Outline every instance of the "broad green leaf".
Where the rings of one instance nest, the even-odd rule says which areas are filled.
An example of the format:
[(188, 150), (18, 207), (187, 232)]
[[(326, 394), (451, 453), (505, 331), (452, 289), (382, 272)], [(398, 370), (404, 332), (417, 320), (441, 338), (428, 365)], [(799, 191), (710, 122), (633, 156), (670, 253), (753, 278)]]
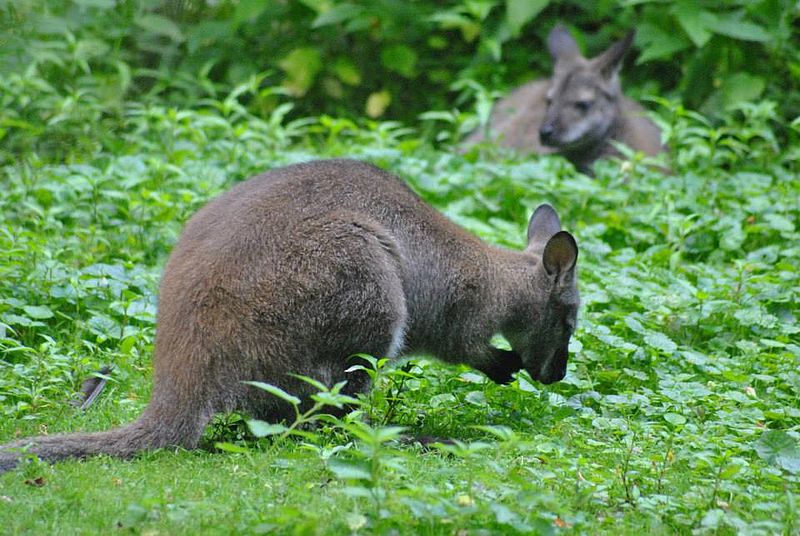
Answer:
[(352, 3), (342, 3), (322, 12), (316, 17), (312, 23), (312, 28), (317, 28), (329, 25), (338, 24), (356, 17), (362, 13), (364, 8)]
[(429, 403), (431, 408), (436, 408), (441, 406), (446, 407), (451, 407), (458, 402), (456, 398), (452, 393), (440, 393), (430, 398)]
[(254, 381), (243, 381), (242, 383), (248, 384), (271, 394), (295, 406), (299, 406), (301, 400), (278, 387), (264, 382)]
[(361, 514), (354, 513), (350, 513), (345, 516), (345, 518), (349, 529), (354, 533), (366, 526), (368, 521), (367, 517)]
[(459, 375), (459, 379), (465, 382), (469, 383), (482, 384), (487, 382), (487, 378), (483, 375), (475, 372), (465, 372)]
[(102, 56), (108, 53), (110, 47), (106, 42), (96, 39), (82, 39), (76, 44), (75, 53), (76, 58), (87, 60)]
[(381, 61), (384, 67), (401, 75), (407, 78), (413, 78), (416, 74), (416, 65), (418, 58), (417, 53), (412, 49), (406, 45), (400, 44), (385, 47), (381, 52)]
[(375, 439), (380, 443), (382, 443), (399, 438), (404, 430), (408, 427), (401, 426), (385, 426), (375, 429)]
[(310, 9), (318, 13), (321, 13), (331, 9), (331, 0), (299, 0), (300, 3), (306, 6)]
[(682, 415), (675, 413), (666, 413), (663, 418), (669, 423), (675, 426), (683, 425), (687, 422), (686, 418)]
[(666, 335), (659, 332), (651, 332), (646, 334), (644, 338), (645, 342), (650, 346), (668, 354), (674, 352), (677, 348), (677, 344)]
[(549, 4), (549, 0), (506, 0), (506, 19), (511, 29), (513, 35), (518, 35), (523, 26), (532, 20)]
[(466, 395), (464, 399), (471, 404), (479, 406), (486, 406), (487, 404), (486, 398), (484, 392), (475, 390), (476, 391), (471, 391)]
[(123, 354), (129, 354), (133, 348), (137, 341), (136, 337), (129, 336), (124, 338), (120, 343), (119, 348), (119, 352)]
[(217, 442), (213, 445), (218, 449), (227, 452), (235, 454), (242, 454), (250, 452), (247, 447), (234, 444), (226, 442)]
[(630, 329), (636, 333), (644, 335), (648, 333), (648, 331), (635, 316), (629, 315), (624, 318), (624, 322)]
[(723, 104), (726, 110), (730, 110), (734, 108), (742, 102), (752, 101), (760, 97), (766, 87), (766, 82), (764, 78), (743, 72), (738, 72), (726, 78), (720, 88)]
[(286, 73), (287, 77), (284, 81), (283, 86), (293, 95), (299, 97), (305, 95), (314, 82), (322, 66), (322, 61), (320, 51), (313, 47), (302, 47), (293, 50), (278, 62), (279, 67)]
[(637, 43), (641, 42), (642, 51), (637, 59), (637, 63), (641, 64), (652, 60), (672, 57), (676, 53), (690, 47), (691, 43), (685, 38), (678, 34), (667, 32), (657, 26), (650, 24), (642, 24), (637, 34)]
[(720, 247), (728, 251), (734, 251), (740, 248), (745, 239), (745, 234), (741, 225), (741, 222), (737, 220), (728, 221), (728, 225), (722, 230), (720, 238)]
[(731, 464), (727, 466), (720, 472), (719, 477), (722, 479), (730, 479), (741, 471), (742, 467), (739, 465)]
[(291, 376), (296, 378), (310, 385), (319, 391), (327, 391), (328, 387), (321, 382), (311, 377), (299, 374), (290, 374)]
[(767, 221), (771, 228), (783, 233), (793, 233), (795, 230), (795, 225), (789, 218), (777, 213), (769, 213), (764, 215), (764, 219)]
[(109, 317), (104, 315), (95, 315), (89, 319), (88, 325), (95, 334), (108, 338), (121, 338), (123, 335), (120, 325), (116, 321)]
[(246, 421), (249, 429), (254, 436), (259, 438), (274, 435), (281, 434), (289, 429), (284, 424), (274, 424), (265, 422), (265, 421), (253, 419)]
[(519, 520), (519, 515), (517, 514), (501, 503), (492, 501), (490, 504), (490, 508), (494, 514), (497, 522), (501, 524), (513, 524)]
[(171, 20), (161, 15), (151, 13), (142, 15), (136, 18), (136, 24), (145, 30), (155, 34), (167, 37), (177, 43), (183, 42), (184, 37), (179, 27)]
[(337, 77), (344, 83), (353, 86), (358, 86), (362, 80), (362, 75), (358, 68), (352, 60), (344, 56), (340, 56), (333, 63), (332, 68)]
[(351, 396), (340, 393), (335, 393), (324, 391), (322, 391), (311, 395), (311, 399), (324, 405), (338, 408), (342, 408), (345, 405), (358, 405), (359, 400)]
[(269, 5), (261, 0), (240, 0), (236, 3), (236, 7), (233, 16), (233, 20), (239, 25), (244, 22), (250, 21), (256, 18), (266, 10)]
[(708, 529), (717, 529), (725, 515), (724, 511), (718, 508), (714, 508), (709, 510), (704, 514), (700, 524), (703, 528)]
[(459, 29), (465, 42), (472, 42), (480, 35), (481, 29), (481, 25), (470, 18), (459, 13), (451, 12), (443, 12), (432, 15), (431, 20), (439, 23), (440, 27), (445, 30), (450, 30), (455, 29)]
[(392, 98), (388, 90), (383, 90), (378, 92), (374, 92), (370, 94), (366, 102), (365, 111), (369, 117), (374, 118), (381, 117), (391, 102)]
[(710, 28), (717, 22), (716, 16), (712, 13), (699, 8), (696, 3), (690, 2), (679, 2), (672, 7), (671, 11), (696, 47), (701, 48), (706, 44), (712, 35)]
[(44, 306), (25, 306), (23, 309), (28, 317), (35, 319), (48, 319), (53, 317), (54, 313), (48, 307)]
[(340, 458), (332, 458), (328, 460), (328, 468), (337, 478), (345, 480), (369, 480), (373, 477), (366, 462), (358, 460), (348, 460)]
[(754, 444), (754, 448), (759, 457), (769, 464), (778, 466), (789, 472), (795, 474), (800, 473), (800, 448), (797, 440), (784, 431), (780, 430), (767, 430), (761, 434), (759, 438)]
[(504, 441), (511, 441), (516, 439), (517, 437), (514, 431), (510, 427), (502, 425), (478, 425), (473, 427), (493, 435), (498, 439)]
[(746, 41), (765, 42), (772, 39), (769, 33), (760, 25), (742, 20), (736, 16), (730, 15), (723, 17), (718, 17), (710, 26), (712, 30), (716, 33), (737, 39)]
[(119, 523), (121, 527), (132, 528), (142, 524), (146, 523), (151, 512), (150, 510), (139, 504), (135, 503), (129, 503)]
[(33, 320), (27, 316), (23, 316), (9, 313), (2, 316), (3, 321), (11, 325), (26, 327), (44, 326), (45, 324), (41, 322)]

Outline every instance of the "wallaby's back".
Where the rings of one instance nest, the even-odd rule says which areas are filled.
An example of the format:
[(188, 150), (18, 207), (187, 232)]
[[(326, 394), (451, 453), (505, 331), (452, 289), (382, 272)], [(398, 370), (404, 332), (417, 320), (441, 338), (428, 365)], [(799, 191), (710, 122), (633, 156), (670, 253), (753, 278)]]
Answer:
[[(370, 164), (349, 160), (329, 160), (291, 166), (256, 176), (238, 185), (207, 205), (189, 221), (165, 271), (162, 298), (165, 303), (181, 302), (180, 297), (167, 294), (196, 279), (197, 275), (184, 273), (197, 265), (195, 251), (214, 252), (203, 262), (215, 264), (213, 268), (202, 266), (204, 276), (215, 281), (238, 281), (262, 285), (272, 279), (276, 289), (286, 287), (284, 273), (303, 274), (307, 248), (319, 248), (320, 226), (331, 225), (331, 220), (343, 225), (342, 234), (357, 228), (380, 239), (379, 243), (396, 264), (409, 310), (409, 331), (414, 339), (405, 342), (429, 351), (432, 342), (427, 338), (439, 338), (437, 327), (447, 322), (445, 309), (451, 297), (442, 293), (455, 293), (467, 282), (481, 277), (487, 266), (487, 245), (453, 223), (423, 201), (405, 184), (394, 176)], [(340, 248), (334, 254), (343, 256), (346, 251)], [(254, 265), (259, 267), (259, 274), (251, 273)], [(240, 262), (230, 263), (229, 258), (241, 258)], [(312, 256), (318, 259), (324, 250)]]

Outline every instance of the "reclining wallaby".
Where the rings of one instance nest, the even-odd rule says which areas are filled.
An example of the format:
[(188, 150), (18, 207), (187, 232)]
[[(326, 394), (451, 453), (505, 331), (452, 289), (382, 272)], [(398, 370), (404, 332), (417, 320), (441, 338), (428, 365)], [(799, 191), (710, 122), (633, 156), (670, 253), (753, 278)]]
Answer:
[[(529, 222), (527, 247), (522, 253), (488, 245), (455, 225), (424, 202), (398, 178), (370, 164), (345, 159), (290, 165), (253, 177), (207, 204), (189, 220), (165, 267), (161, 284), (154, 355), (154, 389), (143, 415), (132, 424), (104, 432), (32, 437), (0, 446), (0, 472), (17, 465), (21, 447), (47, 461), (103, 453), (126, 458), (141, 450), (169, 446), (196, 447), (207, 422), (218, 412), (240, 410), (263, 420), (276, 421), (293, 416), (290, 405), (242, 381), (266, 381), (303, 397), (312, 394), (311, 387), (291, 374), (307, 375), (329, 385), (347, 379), (346, 392), (355, 393), (368, 388), (368, 376), (345, 373), (355, 352), (392, 357), (413, 352), (427, 353), (449, 362), (469, 364), (500, 383), (512, 381), (512, 373), (524, 368), (541, 383), (560, 381), (566, 373), (569, 339), (575, 327), (579, 298), (576, 282), (577, 244), (549, 205), (540, 205)], [(506, 336), (514, 351), (499, 350), (488, 343), (496, 332)]]
[[(569, 160), (580, 170), (587, 171), (597, 158), (619, 155), (610, 140), (621, 142), (634, 150), (654, 155), (662, 150), (659, 128), (644, 114), (644, 110), (638, 103), (622, 94), (619, 73), (622, 61), (632, 42), (635, 32), (631, 31), (621, 40), (595, 58), (587, 59), (582, 56), (574, 39), (564, 27), (556, 26), (549, 35), (547, 45), (555, 64), (552, 78), (527, 83), (496, 103), (488, 126), (489, 136), (503, 146), (526, 152), (548, 153), (557, 152)], [(485, 129), (479, 129), (466, 139), (468, 145), (485, 139)]]

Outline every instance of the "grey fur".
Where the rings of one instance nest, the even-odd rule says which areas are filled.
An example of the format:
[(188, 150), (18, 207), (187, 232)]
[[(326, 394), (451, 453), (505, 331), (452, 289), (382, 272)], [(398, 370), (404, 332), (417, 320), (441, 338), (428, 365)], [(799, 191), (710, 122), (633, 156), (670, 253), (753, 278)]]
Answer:
[[(629, 32), (624, 38), (593, 59), (584, 58), (580, 53), (576, 42), (563, 26), (555, 26), (548, 38), (548, 48), (555, 62), (551, 79), (533, 81), (523, 85), (496, 103), (488, 126), (489, 136), (502, 146), (525, 152), (561, 154), (581, 170), (588, 171), (595, 159), (619, 155), (611, 142), (616, 141), (652, 156), (663, 150), (659, 128), (645, 115), (645, 111), (638, 103), (622, 94), (618, 73), (625, 55), (633, 41), (634, 31)], [(467, 146), (486, 139), (486, 129), (478, 129), (464, 141)]]
[[(522, 253), (488, 245), (453, 224), (417, 197), (401, 180), (370, 164), (343, 159), (294, 165), (264, 173), (239, 184), (204, 207), (190, 219), (165, 268), (161, 284), (154, 358), (154, 387), (151, 401), (137, 422), (105, 432), (32, 437), (0, 446), (0, 472), (17, 465), (21, 447), (47, 461), (103, 453), (126, 458), (141, 450), (172, 446), (195, 448), (206, 424), (215, 413), (238, 410), (272, 422), (293, 416), (289, 406), (242, 381), (266, 381), (302, 397), (311, 394), (310, 387), (289, 374), (305, 374), (327, 383), (348, 380), (347, 391), (353, 393), (368, 388), (367, 376), (347, 374), (348, 357), (360, 351), (381, 357), (389, 353), (429, 353), (451, 363), (467, 363), (499, 382), (511, 382), (513, 372), (524, 368), (545, 384), (564, 378), (568, 342), (575, 323), (579, 298), (576, 283), (577, 247), (572, 236), (561, 230), (557, 215), (550, 206), (541, 206), (532, 218), (528, 248)], [(497, 350), (488, 343), (495, 333), (505, 334), (515, 351)]]

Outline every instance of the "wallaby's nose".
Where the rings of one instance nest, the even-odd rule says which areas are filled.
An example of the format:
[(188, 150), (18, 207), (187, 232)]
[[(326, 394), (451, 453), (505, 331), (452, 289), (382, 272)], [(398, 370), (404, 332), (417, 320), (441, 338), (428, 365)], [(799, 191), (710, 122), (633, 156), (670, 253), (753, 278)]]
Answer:
[(541, 143), (545, 145), (551, 145), (553, 141), (553, 136), (555, 128), (553, 124), (549, 122), (545, 122), (540, 126), (539, 133)]
[(566, 375), (566, 368), (554, 371), (549, 371), (536, 379), (541, 383), (547, 385), (563, 380)]
[(562, 380), (566, 375), (568, 356), (568, 346), (563, 346), (565, 347), (556, 350), (551, 360), (548, 364), (548, 367), (538, 371), (538, 375), (533, 379), (535, 379), (543, 384), (551, 384)]

